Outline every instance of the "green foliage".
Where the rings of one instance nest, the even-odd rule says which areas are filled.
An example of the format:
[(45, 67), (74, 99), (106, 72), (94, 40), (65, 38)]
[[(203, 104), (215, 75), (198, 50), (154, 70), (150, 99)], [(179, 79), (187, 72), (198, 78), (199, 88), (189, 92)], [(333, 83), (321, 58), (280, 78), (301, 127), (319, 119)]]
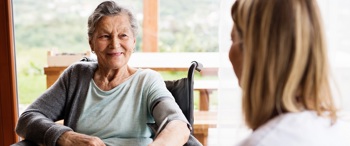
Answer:
[(31, 103), (41, 94), (45, 91), (46, 87), (46, 77), (43, 73), (43, 69), (46, 64), (46, 58), (47, 60), (46, 54), (46, 50), (40, 49), (28, 49), (26, 50), (16, 50), (16, 60), (17, 82), (18, 90), (19, 102), (22, 104), (27, 104)]
[(160, 1), (160, 9), (159, 7), (160, 15), (160, 21), (159, 28), (160, 26), (159, 37), (159, 50), (162, 52), (218, 52), (218, 35), (219, 17), (218, 15), (220, 0), (177, 0), (175, 1)]
[(18, 74), (17, 77), (18, 85), (18, 89), (19, 103), (22, 104), (28, 104), (32, 103), (35, 99), (45, 91), (46, 87), (45, 79), (45, 75), (31, 75), (27, 76), (22, 74)]
[[(89, 50), (87, 31), (87, 19), (99, 2), (104, 0), (93, 1), (93, 0), (48, 1), (44, 0), (14, 0), (14, 14), (15, 34), (16, 44), (18, 49), (35, 48), (47, 49), (56, 48), (61, 51), (70, 52), (84, 52)], [(177, 0), (175, 1), (160, 1), (159, 10), (159, 50), (162, 52), (209, 52), (218, 51), (218, 15), (220, 0)], [(138, 19), (140, 26), (142, 26), (142, 0), (135, 1), (120, 1), (125, 5), (130, 5)], [(139, 51), (142, 46), (142, 28), (140, 27), (139, 33), (137, 37), (136, 49)]]

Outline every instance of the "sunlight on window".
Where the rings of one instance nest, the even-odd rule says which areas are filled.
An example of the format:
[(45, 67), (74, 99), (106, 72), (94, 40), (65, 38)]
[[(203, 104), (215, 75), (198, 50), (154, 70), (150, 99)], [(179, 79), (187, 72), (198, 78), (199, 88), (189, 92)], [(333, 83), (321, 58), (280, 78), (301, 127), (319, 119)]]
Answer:
[(334, 86), (333, 90), (335, 98), (337, 99), (341, 108), (342, 109), (350, 113), (350, 107), (347, 105), (350, 105), (350, 91), (348, 88), (350, 85), (350, 41), (349, 30), (348, 26), (350, 25), (350, 11), (348, 7), (350, 5), (350, 1), (344, 0), (338, 0), (334, 1), (326, 0), (318, 0), (322, 14), (325, 26), (327, 39), (329, 56), (331, 68), (331, 76), (334, 80)]
[(220, 6), (220, 0), (182, 0), (170, 1), (160, 0), (159, 19), (159, 47), (160, 51), (169, 52), (218, 52), (218, 26)]

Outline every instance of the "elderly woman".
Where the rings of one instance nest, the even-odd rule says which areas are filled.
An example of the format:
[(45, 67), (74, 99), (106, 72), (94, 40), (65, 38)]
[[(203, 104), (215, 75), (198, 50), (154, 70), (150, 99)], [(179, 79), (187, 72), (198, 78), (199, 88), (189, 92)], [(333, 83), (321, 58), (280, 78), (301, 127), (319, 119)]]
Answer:
[[(92, 52), (96, 54), (98, 63), (84, 62), (75, 63), (66, 69), (55, 84), (51, 87), (34, 102), (28, 108), (20, 117), (15, 131), (22, 137), (37, 144), (50, 146), (61, 145), (65, 146), (74, 145), (89, 145), (100, 146), (109, 145), (113, 146), (122, 145), (159, 145), (176, 146), (183, 145), (188, 140), (190, 133), (190, 128), (188, 122), (182, 113), (171, 94), (167, 89), (161, 76), (157, 72), (147, 69), (138, 69), (130, 67), (127, 63), (135, 48), (137, 28), (136, 21), (132, 13), (128, 10), (118, 5), (112, 1), (105, 1), (98, 6), (88, 20), (88, 30), (89, 42)], [(165, 125), (162, 131), (156, 134), (153, 141), (154, 134), (147, 124), (155, 122), (158, 126)], [(64, 125), (54, 123), (56, 121), (64, 119)]]
[(349, 145), (350, 140), (343, 138), (350, 133), (345, 133), (344, 129), (350, 128), (346, 123), (337, 118), (336, 108), (331, 95), (327, 62), (327, 54), (320, 14), (315, 0), (237, 0), (232, 8), (232, 16), (234, 23), (231, 36), (233, 42), (229, 53), (229, 57), (242, 89), (242, 108), (247, 126), (253, 130), (252, 134), (239, 145), (245, 146), (269, 146), (273, 145), (278, 146), (312, 146)]

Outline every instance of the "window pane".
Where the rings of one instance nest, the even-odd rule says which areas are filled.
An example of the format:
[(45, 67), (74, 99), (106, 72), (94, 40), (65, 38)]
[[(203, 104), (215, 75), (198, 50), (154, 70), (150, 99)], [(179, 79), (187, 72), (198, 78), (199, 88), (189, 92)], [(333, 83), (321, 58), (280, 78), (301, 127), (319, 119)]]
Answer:
[(162, 52), (218, 52), (218, 26), (219, 14), (220, 0), (160, 0), (159, 13), (159, 50)]
[(350, 107), (347, 105), (350, 105), (350, 91), (348, 87), (350, 86), (350, 38), (349, 34), (350, 32), (349, 28), (350, 24), (350, 9), (347, 7), (350, 5), (350, 1), (346, 0), (333, 0), (335, 1), (327, 0), (318, 0), (325, 25), (328, 47), (329, 56), (331, 68), (331, 76), (334, 81), (334, 89), (333, 91), (335, 99), (338, 99), (338, 103), (341, 107), (346, 113), (350, 113)]

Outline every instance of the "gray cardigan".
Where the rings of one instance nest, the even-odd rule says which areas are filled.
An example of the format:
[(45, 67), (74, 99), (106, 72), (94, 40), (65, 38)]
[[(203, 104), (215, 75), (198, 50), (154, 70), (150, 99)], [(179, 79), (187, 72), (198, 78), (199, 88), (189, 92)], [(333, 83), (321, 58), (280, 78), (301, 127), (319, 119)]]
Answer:
[[(31, 141), (49, 146), (55, 146), (58, 138), (66, 131), (75, 130), (78, 119), (82, 111), (89, 86), (89, 83), (98, 65), (96, 62), (78, 62), (67, 68), (61, 75), (58, 80), (35, 101), (23, 112), (18, 121), (16, 132), (22, 137)], [(152, 114), (158, 126), (167, 118), (167, 123), (172, 120), (181, 120), (188, 123), (185, 117), (174, 100), (166, 100), (171, 98), (163, 97), (153, 103)], [(64, 126), (54, 122), (62, 119), (64, 119)]]

